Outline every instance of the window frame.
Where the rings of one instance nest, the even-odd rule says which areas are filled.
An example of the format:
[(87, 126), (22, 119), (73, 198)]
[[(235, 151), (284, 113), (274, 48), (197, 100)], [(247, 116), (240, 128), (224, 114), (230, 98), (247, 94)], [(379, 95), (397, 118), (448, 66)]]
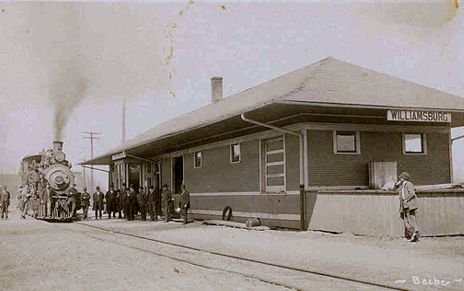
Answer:
[[(402, 143), (403, 155), (427, 155), (427, 137), (426, 133), (422, 132), (403, 132), (402, 135)], [(406, 135), (420, 135), (421, 137), (422, 152), (408, 152), (406, 148)]]
[[(360, 133), (359, 131), (347, 130), (333, 130), (333, 150), (334, 154), (339, 155), (357, 155), (361, 154), (361, 150)], [(337, 140), (338, 132), (350, 132), (354, 133), (355, 137), (355, 151), (350, 152), (346, 151), (338, 151), (338, 142)]]
[[(234, 164), (241, 163), (241, 143), (234, 143), (230, 145), (230, 149), (229, 153), (230, 159), (230, 164)], [(238, 159), (239, 157), (238, 161), (233, 161), (233, 149), (235, 145), (238, 145), (239, 147), (239, 152)]]
[[(193, 153), (193, 168), (202, 168), (202, 164), (203, 164), (202, 162), (203, 158), (202, 151), (197, 151)], [(198, 167), (196, 161), (197, 159), (197, 154), (200, 154), (200, 158), (199, 162), (200, 161), (199, 165)]]

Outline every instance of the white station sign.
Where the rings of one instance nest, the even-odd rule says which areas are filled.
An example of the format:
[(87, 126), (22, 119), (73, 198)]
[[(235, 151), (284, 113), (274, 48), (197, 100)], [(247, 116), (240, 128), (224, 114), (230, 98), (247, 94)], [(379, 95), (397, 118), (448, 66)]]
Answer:
[(120, 159), (126, 158), (126, 154), (123, 150), (123, 152), (116, 154), (112, 155), (112, 160), (114, 161)]
[(428, 111), (406, 110), (387, 110), (387, 120), (392, 121), (415, 122), (430, 122), (447, 123), (451, 123), (452, 119), (451, 113), (447, 112), (437, 111)]

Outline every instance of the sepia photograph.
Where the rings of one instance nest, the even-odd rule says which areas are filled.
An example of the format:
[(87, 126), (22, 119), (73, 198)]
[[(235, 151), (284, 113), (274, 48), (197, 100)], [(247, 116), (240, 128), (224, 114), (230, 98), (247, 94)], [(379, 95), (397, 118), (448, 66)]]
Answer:
[(464, 290), (464, 0), (352, 0), (348, 1), (286, 0), (257, 1), (243, 0), (8, 1), (0, 0), (0, 291), (93, 290), (429, 290)]

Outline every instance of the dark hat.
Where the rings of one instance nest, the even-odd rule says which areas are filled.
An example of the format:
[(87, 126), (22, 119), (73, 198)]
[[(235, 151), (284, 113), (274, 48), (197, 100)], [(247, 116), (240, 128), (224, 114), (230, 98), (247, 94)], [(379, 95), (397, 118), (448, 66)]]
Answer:
[(165, 188), (169, 188), (170, 187), (166, 184), (165, 184), (161, 187)]
[(99, 190), (101, 188), (98, 186), (96, 186), (96, 189)]

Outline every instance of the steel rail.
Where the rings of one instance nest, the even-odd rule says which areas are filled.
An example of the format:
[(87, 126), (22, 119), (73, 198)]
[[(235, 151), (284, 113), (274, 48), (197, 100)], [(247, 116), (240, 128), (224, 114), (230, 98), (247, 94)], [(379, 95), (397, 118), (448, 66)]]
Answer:
[[(278, 268), (326, 277), (356, 283), (377, 287), (393, 290), (409, 291), (409, 289), (402, 288), (384, 284), (372, 282), (364, 280), (351, 278), (338, 275), (305, 269), (296, 267), (288, 266), (280, 264), (261, 261), (255, 259), (247, 258), (242, 257), (208, 250), (171, 242), (156, 239), (112, 229), (107, 228), (99, 226), (92, 225), (80, 222), (77, 222), (77, 224), (101, 230), (106, 232), (118, 234), (158, 243), (177, 247), (187, 249), (210, 254), (222, 257), (228, 258), (255, 263)], [(180, 261), (185, 261), (185, 260), (177, 258), (172, 258)], [(195, 263), (189, 262), (195, 264)]]

